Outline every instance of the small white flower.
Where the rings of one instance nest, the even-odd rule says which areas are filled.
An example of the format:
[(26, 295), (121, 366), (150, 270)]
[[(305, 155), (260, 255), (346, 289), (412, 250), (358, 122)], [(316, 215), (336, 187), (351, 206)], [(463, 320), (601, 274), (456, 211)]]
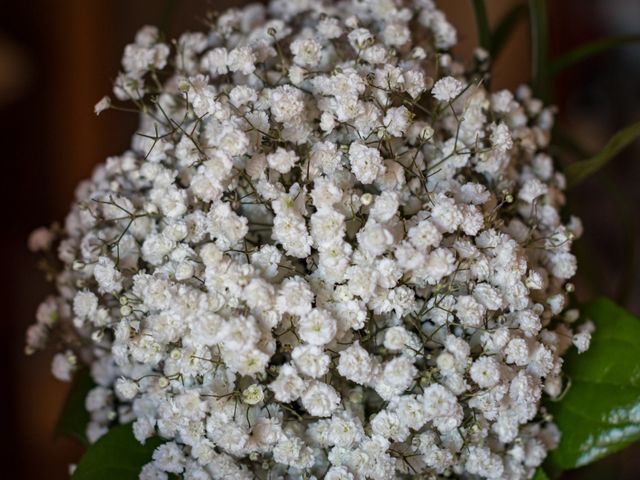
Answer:
[[(530, 476), (559, 437), (540, 409), (542, 392), (555, 398), (562, 393), (562, 357), (572, 344), (582, 353), (588, 347), (593, 324), (575, 325), (580, 312), (565, 309), (577, 263), (570, 244), (583, 233), (579, 220), (561, 215), (566, 181), (547, 152), (554, 114), (525, 87), (491, 94), (452, 55), (457, 33), (433, 1), (299, 2), (273, 1), (267, 6), (253, 5), (210, 16), (207, 31), (186, 32), (167, 44), (156, 27), (143, 27), (125, 49), (113, 96), (141, 113), (129, 151), (106, 159), (78, 189), (65, 223), (33, 232), (28, 248), (45, 255), (56, 292), (38, 307), (35, 324), (27, 330), (26, 353), (46, 348), (48, 339), (61, 345), (51, 364), (54, 375), (67, 381), (82, 363), (97, 385), (86, 395), (87, 437), (93, 443), (114, 425), (131, 423), (135, 439), (142, 443), (157, 435), (166, 440), (140, 472), (142, 480), (178, 476), (193, 480), (216, 478), (247, 479), (267, 466), (276, 477), (322, 471), (328, 480), (346, 479), (445, 476), (524, 479)], [(107, 96), (95, 106), (96, 115), (111, 106)], [(416, 454), (404, 463), (397, 458), (409, 448)], [(486, 52), (476, 51), (476, 59), (484, 63)]]
[(492, 357), (483, 356), (474, 361), (470, 369), (470, 375), (473, 381), (482, 388), (490, 388), (496, 385), (500, 379), (500, 373), (499, 366), (496, 360)]
[(273, 153), (267, 155), (267, 161), (270, 167), (278, 172), (283, 174), (289, 172), (298, 160), (298, 156), (294, 152), (286, 150), (278, 146), (278, 149)]
[(589, 347), (591, 340), (591, 335), (588, 331), (584, 331), (574, 335), (572, 339), (573, 344), (575, 345), (579, 353), (585, 352)]
[(524, 183), (518, 193), (518, 197), (528, 203), (532, 203), (534, 200), (543, 195), (547, 193), (547, 186), (537, 179), (533, 178)]
[(54, 356), (51, 368), (53, 375), (59, 380), (67, 382), (71, 381), (73, 374), (77, 367), (77, 358), (71, 351), (67, 351), (64, 353), (59, 353)]
[(303, 374), (313, 378), (317, 378), (325, 375), (328, 370), (330, 362), (329, 356), (323, 352), (321, 348), (315, 345), (301, 345), (296, 347), (295, 347), (291, 354), (292, 359), (298, 370)]
[(361, 385), (367, 384), (372, 378), (374, 374), (374, 364), (367, 351), (359, 345), (359, 342), (356, 342), (340, 353), (338, 367), (338, 373), (349, 380)]
[(449, 77), (445, 77), (437, 81), (434, 85), (431, 92), (436, 99), (443, 102), (448, 102), (456, 98), (462, 93), (464, 86), (462, 82), (450, 76)]
[(291, 51), (294, 55), (293, 60), (299, 65), (309, 67), (314, 67), (319, 63), (322, 52), (322, 46), (314, 39), (309, 38), (307, 39), (298, 39), (292, 42), (290, 46)]
[(84, 290), (77, 293), (74, 298), (73, 305), (74, 314), (83, 319), (89, 319), (96, 314), (98, 305), (98, 299), (94, 293), (88, 290)]
[(320, 417), (327, 417), (331, 415), (333, 411), (337, 408), (340, 402), (340, 396), (332, 387), (324, 383), (316, 381), (312, 381), (301, 396), (301, 402), (306, 411), (313, 416)]
[(103, 96), (96, 104), (94, 108), (94, 111), (96, 115), (98, 115), (111, 107), (111, 100), (109, 96)]
[(122, 398), (126, 400), (132, 400), (137, 394), (139, 390), (137, 383), (129, 379), (125, 378), (119, 378), (115, 384), (115, 389), (118, 394)]
[(303, 392), (305, 387), (305, 382), (298, 376), (295, 368), (289, 365), (283, 365), (279, 370), (279, 374), (275, 381), (269, 384), (269, 388), (273, 391), (275, 397), (278, 401), (288, 403), (297, 400)]
[(153, 453), (153, 457), (154, 465), (160, 470), (165, 472), (179, 474), (184, 470), (184, 454), (178, 445), (174, 442), (169, 442), (159, 446)]
[(313, 345), (323, 345), (329, 343), (335, 336), (337, 327), (336, 320), (332, 317), (330, 313), (324, 310), (315, 308), (309, 313), (302, 316), (298, 324), (298, 331), (301, 339)]
[(462, 409), (458, 403), (456, 397), (444, 387), (438, 384), (432, 384), (423, 392), (423, 403), (427, 419), (432, 422), (440, 432), (445, 433), (454, 429), (459, 426), (462, 420)]
[(390, 135), (397, 137), (401, 137), (409, 128), (412, 118), (411, 112), (406, 107), (402, 106), (400, 107), (389, 108), (385, 116), (383, 122)]
[(243, 390), (242, 394), (242, 398), (243, 402), (249, 405), (255, 405), (261, 402), (264, 398), (264, 392), (262, 386), (257, 384), (253, 384)]
[(252, 73), (255, 69), (255, 65), (256, 57), (250, 47), (241, 47), (240, 48), (236, 48), (230, 51), (227, 58), (227, 65), (230, 71), (235, 72), (240, 72), (246, 75)]
[(377, 149), (368, 147), (358, 142), (353, 142), (349, 149), (349, 158), (351, 166), (351, 170), (359, 181), (366, 184), (372, 183), (378, 176), (383, 174), (385, 170), (380, 153)]

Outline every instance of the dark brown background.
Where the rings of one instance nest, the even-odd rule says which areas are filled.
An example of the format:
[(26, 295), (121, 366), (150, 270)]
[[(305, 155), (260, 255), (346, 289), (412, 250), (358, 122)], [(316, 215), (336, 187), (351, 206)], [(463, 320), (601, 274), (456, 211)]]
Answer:
[[(31, 229), (64, 218), (75, 185), (107, 156), (124, 151), (135, 128), (135, 117), (108, 111), (96, 119), (92, 107), (101, 96), (110, 92), (111, 82), (118, 70), (121, 51), (140, 25), (162, 22), (166, 0), (17, 0), (0, 2), (0, 115), (1, 241), (0, 392), (0, 433), (5, 441), (1, 450), (0, 478), (66, 479), (66, 465), (79, 457), (80, 449), (69, 439), (52, 440), (52, 428), (68, 387), (52, 379), (49, 370), (50, 355), (42, 354), (28, 358), (23, 355), (23, 331), (32, 321), (35, 309), (49, 289), (35, 269), (35, 261), (26, 250), (25, 241)], [(602, 174), (575, 190), (572, 209), (583, 218), (588, 238), (578, 243), (581, 257), (578, 293), (584, 299), (599, 291), (617, 297), (636, 314), (640, 313), (639, 257), (630, 255), (630, 246), (640, 247), (633, 232), (639, 228), (640, 174), (637, 143)], [(596, 151), (616, 129), (640, 118), (640, 48), (629, 47), (597, 57), (555, 79), (555, 102), (560, 108), (560, 125), (591, 151)], [(607, 35), (640, 32), (640, 0), (549, 0), (552, 56), (562, 53), (583, 42)], [(529, 31), (524, 21), (495, 65), (493, 86), (513, 88), (529, 79)], [(566, 477), (589, 479), (640, 478), (637, 446), (595, 466)], [(469, 0), (449, 0), (440, 2), (460, 33), (459, 53), (468, 58), (477, 38)], [(243, 2), (193, 0), (177, 1), (168, 30), (173, 36), (186, 28), (196, 28), (208, 5), (219, 8)], [(486, 0), (492, 22), (519, 0)]]

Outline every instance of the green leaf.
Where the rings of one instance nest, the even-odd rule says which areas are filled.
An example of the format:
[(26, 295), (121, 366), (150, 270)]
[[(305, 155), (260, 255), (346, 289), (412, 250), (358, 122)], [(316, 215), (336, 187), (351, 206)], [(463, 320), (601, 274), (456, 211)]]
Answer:
[(546, 102), (549, 96), (548, 56), (548, 33), (546, 0), (529, 0), (530, 25), (532, 49), (532, 86), (534, 94), (539, 98)]
[(609, 141), (601, 151), (590, 159), (573, 163), (565, 169), (569, 186), (575, 186), (596, 172), (604, 166), (623, 149), (637, 138), (640, 134), (640, 121), (639, 121), (617, 132)]
[(506, 44), (510, 36), (517, 26), (519, 21), (527, 17), (528, 15), (528, 10), (525, 4), (517, 4), (510, 9), (499, 21), (493, 32), (491, 43), (491, 57), (495, 60), (499, 55)]
[(491, 32), (489, 26), (486, 8), (484, 0), (472, 0), (475, 15), (479, 45), (488, 52), (492, 51), (491, 42)]
[(615, 36), (602, 39), (587, 43), (559, 57), (551, 62), (549, 66), (549, 75), (555, 75), (561, 71), (589, 58), (610, 49), (629, 44), (640, 42), (640, 35), (627, 35)]
[(636, 209), (629, 196), (630, 192), (620, 186), (611, 173), (605, 170), (598, 177), (599, 183), (609, 197), (612, 212), (621, 229), (620, 247), (625, 259), (625, 265), (620, 268), (619, 276), (620, 280), (615, 291), (615, 301), (621, 305), (627, 305), (636, 281), (636, 274), (639, 242), (638, 241), (638, 229), (636, 225)]
[(126, 425), (119, 425), (112, 428), (85, 452), (72, 476), (72, 480), (138, 480), (139, 474), (143, 466), (150, 461), (154, 450), (165, 441), (157, 436), (147, 440), (144, 445), (140, 444), (133, 435), (131, 423)]
[(88, 445), (88, 441), (86, 435), (86, 427), (90, 420), (90, 415), (85, 406), (85, 400), (88, 393), (95, 385), (87, 369), (81, 369), (76, 374), (70, 389), (62, 411), (58, 419), (54, 432), (55, 436), (71, 435), (80, 441), (83, 445)]
[(548, 408), (563, 435), (559, 447), (550, 454), (550, 461), (554, 466), (567, 469), (583, 466), (624, 448), (640, 438), (640, 321), (608, 299), (600, 298), (588, 305), (583, 312), (583, 318), (592, 320), (596, 326), (589, 351), (580, 355), (573, 351), (567, 357), (563, 369), (571, 380), (571, 386), (561, 401), (549, 403)]
[(166, 0), (164, 7), (162, 10), (160, 21), (159, 23), (161, 32), (165, 35), (169, 34), (170, 23), (175, 11), (177, 4), (177, 0)]
[(546, 473), (545, 472), (542, 468), (538, 468), (532, 480), (550, 480)]

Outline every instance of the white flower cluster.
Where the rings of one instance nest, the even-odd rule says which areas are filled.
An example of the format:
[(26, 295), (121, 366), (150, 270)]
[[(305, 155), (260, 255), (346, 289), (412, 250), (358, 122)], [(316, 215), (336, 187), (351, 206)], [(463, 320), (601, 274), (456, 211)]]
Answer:
[(56, 376), (68, 380), (77, 365), (87, 364), (97, 385), (85, 400), (92, 417), (87, 434), (93, 442), (117, 422), (131, 422), (140, 442), (157, 435), (165, 439), (139, 478), (164, 479), (175, 473), (188, 480), (264, 478), (386, 479), (449, 476), (496, 479), (529, 479), (560, 436), (540, 398), (562, 394), (561, 357), (573, 342), (582, 351), (588, 347), (589, 331), (572, 332), (575, 310), (564, 311), (577, 263), (569, 248), (582, 229), (577, 218), (561, 219), (565, 181), (547, 153), (553, 114), (526, 89), (488, 93), (480, 67), (465, 68), (447, 53), (457, 34), (431, 0), (272, 1), (268, 6), (253, 5), (211, 17), (208, 33), (184, 33), (170, 50), (153, 27), (145, 27), (126, 49), (112, 99), (104, 98), (96, 107), (97, 113), (128, 100), (140, 110), (140, 125), (129, 152), (107, 159), (79, 189), (64, 228), (37, 231), (29, 244), (36, 250), (57, 251), (48, 264), (59, 294), (44, 301), (28, 334), (28, 350), (40, 349), (52, 334), (65, 345), (52, 364)]

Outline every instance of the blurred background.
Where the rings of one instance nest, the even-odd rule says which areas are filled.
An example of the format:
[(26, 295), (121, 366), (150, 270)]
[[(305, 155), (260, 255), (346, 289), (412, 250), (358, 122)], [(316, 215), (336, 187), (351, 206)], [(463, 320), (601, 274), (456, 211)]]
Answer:
[[(109, 111), (97, 118), (92, 111), (97, 100), (111, 91), (111, 81), (118, 73), (121, 51), (143, 24), (163, 24), (171, 38), (186, 29), (199, 29), (206, 10), (248, 3), (243, 1), (167, 0), (33, 0), (3, 2), (0, 18), (0, 131), (3, 185), (0, 189), (5, 218), (0, 239), (6, 274), (2, 275), (2, 309), (0, 343), (0, 425), (5, 439), (0, 466), (4, 478), (59, 480), (68, 478), (67, 465), (79, 458), (82, 449), (71, 439), (52, 437), (55, 422), (69, 387), (53, 379), (49, 372), (50, 355), (23, 356), (23, 331), (33, 320), (38, 303), (49, 291), (26, 247), (27, 236), (34, 228), (64, 219), (75, 185), (108, 156), (125, 151), (136, 126), (135, 116)], [(581, 261), (576, 294), (584, 300), (601, 291), (613, 297), (633, 312), (640, 315), (639, 248), (640, 146), (637, 141), (595, 178), (572, 190), (571, 209), (583, 219), (587, 236), (576, 244)], [(558, 128), (560, 136), (577, 141), (572, 151), (597, 152), (616, 130), (640, 118), (640, 46), (630, 46), (606, 52), (555, 77), (553, 84), (553, 102), (559, 107)], [(640, 33), (640, 0), (548, 0), (551, 59), (585, 42), (611, 35)], [(524, 17), (494, 64), (492, 88), (514, 88), (530, 79), (530, 46), (528, 24)], [(565, 475), (566, 479), (640, 479), (640, 447), (636, 446), (594, 466)], [(440, 0), (440, 4), (458, 30), (460, 43), (457, 53), (469, 61), (477, 41), (473, 12), (470, 0)], [(492, 25), (520, 0), (485, 0)]]

